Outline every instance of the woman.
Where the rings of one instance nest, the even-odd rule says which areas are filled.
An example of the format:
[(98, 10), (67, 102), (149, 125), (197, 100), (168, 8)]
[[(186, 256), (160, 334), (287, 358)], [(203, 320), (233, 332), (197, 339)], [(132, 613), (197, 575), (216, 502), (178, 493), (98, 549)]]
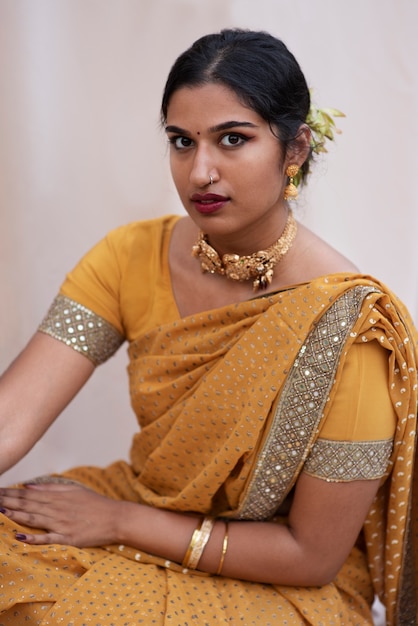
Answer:
[(306, 81), (294, 57), (280, 41), (264, 33), (230, 30), (202, 38), (175, 61), (163, 95), (162, 118), (169, 142), (172, 177), (188, 216), (170, 216), (117, 228), (86, 255), (67, 278), (37, 333), (0, 381), (1, 472), (13, 465), (31, 448), (102, 361), (110, 357), (125, 340), (129, 341), (131, 399), (141, 428), (132, 443), (130, 464), (119, 461), (107, 468), (85, 467), (0, 490), (2, 555), (0, 600), (1, 624), (39, 623), (44, 624), (372, 624), (371, 605), (377, 592), (386, 606), (388, 624), (415, 624), (415, 561), (411, 546), (416, 499), (412, 497), (417, 391), (417, 336), (406, 310), (393, 294), (378, 281), (358, 273), (357, 267), (295, 220), (287, 202), (296, 195), (296, 184), (306, 177), (313, 149), (322, 150), (324, 135), (332, 138), (332, 121), (325, 113), (316, 125)]

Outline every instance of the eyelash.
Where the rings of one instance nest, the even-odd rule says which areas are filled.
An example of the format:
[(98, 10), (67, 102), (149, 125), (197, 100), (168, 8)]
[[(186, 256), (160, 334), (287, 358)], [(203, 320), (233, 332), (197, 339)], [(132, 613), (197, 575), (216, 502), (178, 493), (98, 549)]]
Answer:
[[(238, 147), (251, 140), (251, 138), (240, 133), (230, 133), (223, 134), (220, 140), (220, 144), (227, 148), (233, 148)], [(175, 150), (180, 151), (185, 150), (191, 147), (194, 141), (187, 137), (179, 135), (176, 136), (172, 136), (168, 138), (168, 142), (173, 146)], [(222, 142), (226, 137), (233, 138), (231, 137), (240, 139), (236, 144), (228, 145), (222, 144)], [(186, 146), (178, 146), (177, 143), (178, 140), (185, 140), (183, 139), (190, 141), (190, 144)]]
[(225, 138), (227, 137), (232, 138), (230, 137), (238, 138), (239, 142), (238, 143), (227, 146), (228, 147), (233, 147), (242, 145), (251, 139), (247, 136), (239, 133), (228, 133), (224, 135), (223, 135), (221, 139), (221, 141)]
[(184, 146), (180, 147), (177, 145), (177, 141), (186, 139), (191, 142), (193, 141), (188, 138), (183, 136), (178, 135), (180, 136), (172, 136), (168, 138), (169, 144), (171, 144), (176, 150), (180, 151), (188, 148), (191, 146)]

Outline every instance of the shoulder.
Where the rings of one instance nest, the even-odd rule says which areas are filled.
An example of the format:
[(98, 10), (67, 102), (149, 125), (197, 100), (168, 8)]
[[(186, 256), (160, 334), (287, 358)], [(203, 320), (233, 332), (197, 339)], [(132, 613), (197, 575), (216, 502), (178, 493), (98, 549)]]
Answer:
[(359, 269), (353, 262), (329, 244), (303, 225), (299, 225), (298, 232), (298, 244), (295, 257), (299, 272), (308, 280), (325, 275), (330, 274), (347, 272), (348, 273), (358, 273)]
[(132, 222), (120, 226), (108, 232), (105, 238), (110, 244), (116, 247), (131, 246), (137, 246), (139, 242), (145, 245), (153, 243), (157, 240), (162, 239), (170, 233), (173, 228), (175, 223), (180, 219), (180, 216), (174, 215), (165, 215), (156, 218)]
[(173, 214), (153, 219), (133, 222), (119, 226), (111, 230), (87, 251), (72, 270), (82, 268), (100, 273), (116, 272), (117, 274), (138, 258), (146, 258), (147, 261), (154, 256), (158, 257), (165, 241), (169, 240), (169, 235), (174, 225), (179, 218)]

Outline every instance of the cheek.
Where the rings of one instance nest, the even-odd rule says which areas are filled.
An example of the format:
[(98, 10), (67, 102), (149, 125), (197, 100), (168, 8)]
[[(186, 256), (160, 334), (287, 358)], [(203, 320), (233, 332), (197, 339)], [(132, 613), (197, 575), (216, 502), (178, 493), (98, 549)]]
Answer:
[(178, 162), (174, 159), (170, 159), (170, 169), (172, 178), (175, 186), (179, 194), (181, 194), (182, 189), (184, 186), (185, 179), (185, 175), (184, 168), (180, 167)]
[(271, 162), (259, 161), (255, 167), (253, 162), (250, 168), (242, 169), (240, 173), (242, 183), (245, 185), (247, 193), (252, 195), (256, 194), (260, 199), (261, 197), (274, 199), (281, 193), (284, 186), (283, 177), (279, 165), (275, 168)]

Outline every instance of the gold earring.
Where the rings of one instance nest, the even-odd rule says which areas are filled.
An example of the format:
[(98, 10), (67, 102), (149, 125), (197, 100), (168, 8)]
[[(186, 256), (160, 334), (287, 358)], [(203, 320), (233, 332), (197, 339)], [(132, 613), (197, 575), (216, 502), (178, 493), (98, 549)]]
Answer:
[(298, 191), (293, 181), (294, 177), (299, 173), (299, 167), (295, 164), (290, 164), (286, 170), (286, 174), (289, 178), (289, 182), (284, 191), (284, 200), (296, 200), (298, 196)]

